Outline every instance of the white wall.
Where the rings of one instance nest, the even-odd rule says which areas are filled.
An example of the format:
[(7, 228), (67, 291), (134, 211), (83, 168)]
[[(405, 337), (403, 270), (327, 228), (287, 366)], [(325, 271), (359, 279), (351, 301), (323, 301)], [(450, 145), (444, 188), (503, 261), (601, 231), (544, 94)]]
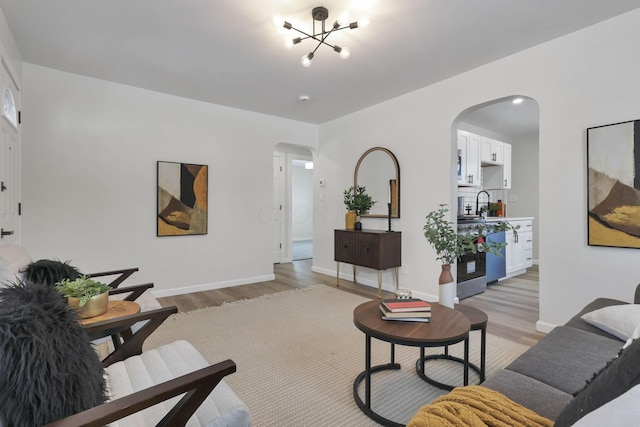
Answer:
[[(272, 162), (274, 147), (282, 142), (315, 147), (318, 137), (317, 126), (205, 103), (75, 75), (24, 63), (23, 128), (23, 199), (24, 243), (35, 258), (56, 258), (68, 260), (85, 272), (131, 266), (140, 267), (137, 282), (152, 281), (158, 290), (196, 290), (269, 279), (273, 278), (272, 251)], [(202, 236), (156, 237), (156, 164), (158, 160), (209, 164), (209, 233)]]
[(12, 34), (11, 33), (7, 22), (3, 12), (0, 9), (0, 53), (5, 59), (15, 80), (20, 88), (22, 88), (22, 59)]
[[(540, 236), (539, 229), (539, 170), (539, 133), (529, 134), (516, 137), (512, 140), (512, 188), (508, 190), (507, 211), (507, 216), (520, 217), (533, 216), (533, 238), (534, 242), (533, 249), (533, 258), (535, 263), (539, 261)], [(575, 190), (567, 190), (571, 193)]]
[[(639, 250), (587, 246), (586, 197), (586, 131), (588, 127), (640, 118), (640, 87), (635, 83), (640, 72), (640, 55), (634, 55), (640, 35), (640, 9), (600, 24), (530, 49), (449, 79), (322, 125), (316, 175), (328, 178), (326, 188), (316, 188), (315, 204), (327, 213), (314, 219), (314, 270), (331, 274), (335, 271), (332, 230), (344, 226), (341, 192), (349, 185), (356, 161), (365, 150), (374, 146), (388, 147), (398, 157), (402, 176), (402, 219), (394, 221), (394, 228), (403, 232), (402, 260), (407, 273), (400, 276), (400, 286), (410, 288), (423, 295), (437, 295), (437, 279), (440, 268), (422, 233), (425, 215), (443, 202), (455, 206), (453, 131), (459, 114), (469, 107), (515, 94), (531, 97), (538, 102), (540, 113), (540, 209), (539, 216), (540, 304), (540, 328), (563, 323), (589, 301), (599, 296), (631, 300), (635, 286), (640, 280)], [(365, 227), (385, 229), (384, 223), (365, 218)], [(392, 289), (392, 277), (388, 272), (384, 278), (384, 288)], [(370, 270), (362, 273), (363, 281), (373, 279), (375, 273)]]

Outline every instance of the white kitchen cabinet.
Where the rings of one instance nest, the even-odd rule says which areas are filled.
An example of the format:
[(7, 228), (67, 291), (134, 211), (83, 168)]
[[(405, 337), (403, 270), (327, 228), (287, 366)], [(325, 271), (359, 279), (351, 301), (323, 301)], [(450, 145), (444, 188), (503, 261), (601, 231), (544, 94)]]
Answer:
[(512, 149), (511, 144), (506, 143), (502, 143), (502, 165), (486, 165), (482, 167), (484, 189), (511, 189), (511, 155)]
[(480, 149), (481, 137), (469, 132), (458, 130), (458, 186), (480, 187), (482, 184), (480, 154)]
[(503, 149), (504, 143), (493, 139), (482, 136), (481, 139), (481, 164), (502, 165), (503, 163)]
[(506, 278), (513, 277), (525, 273), (527, 268), (533, 266), (533, 240), (532, 219), (508, 220), (509, 224), (513, 226), (519, 226), (516, 234), (512, 231), (507, 231), (505, 237), (507, 244), (505, 256), (506, 260)]

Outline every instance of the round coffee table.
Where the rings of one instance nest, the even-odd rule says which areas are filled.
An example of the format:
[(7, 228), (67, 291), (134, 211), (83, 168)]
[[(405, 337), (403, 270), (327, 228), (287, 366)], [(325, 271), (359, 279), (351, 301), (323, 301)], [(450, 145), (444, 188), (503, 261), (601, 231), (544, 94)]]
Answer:
[[(425, 356), (424, 348), (421, 348), (420, 357), (416, 362), (416, 370), (421, 378), (431, 384), (439, 388), (447, 390), (451, 390), (456, 387), (455, 385), (445, 384), (428, 377), (425, 373), (424, 364), (430, 360), (449, 360), (465, 364), (479, 375), (479, 384), (485, 380), (485, 374), (486, 334), (486, 329), (488, 320), (488, 316), (482, 311), (473, 307), (459, 304), (455, 304), (455, 310), (460, 312), (470, 321), (470, 331), (481, 330), (480, 367), (468, 361), (468, 354), (465, 353), (464, 359), (450, 355), (448, 351), (448, 346), (444, 345), (444, 354), (438, 354)], [(465, 381), (464, 385), (468, 385), (468, 381)]]
[[(379, 371), (400, 369), (401, 365), (395, 362), (395, 344), (419, 347), (424, 351), (424, 347), (438, 347), (451, 345), (464, 341), (464, 384), (468, 383), (469, 332), (471, 327), (469, 320), (463, 313), (432, 302), (432, 316), (428, 323), (414, 322), (390, 321), (382, 320), (378, 301), (371, 301), (362, 304), (354, 309), (354, 323), (356, 327), (365, 333), (365, 370), (355, 378), (353, 388), (354, 400), (362, 411), (373, 420), (385, 426), (403, 426), (376, 413), (371, 406), (371, 374)], [(371, 367), (371, 341), (372, 337), (390, 343), (390, 363)], [(358, 387), (365, 380), (365, 397), (364, 402), (359, 396)]]

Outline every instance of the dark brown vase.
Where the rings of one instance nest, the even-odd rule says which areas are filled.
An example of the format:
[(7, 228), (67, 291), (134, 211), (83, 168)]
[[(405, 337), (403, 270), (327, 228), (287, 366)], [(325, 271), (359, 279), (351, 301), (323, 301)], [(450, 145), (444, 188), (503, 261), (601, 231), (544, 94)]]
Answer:
[(451, 265), (447, 264), (443, 264), (441, 273), (439, 277), (439, 284), (441, 285), (453, 282), (455, 280), (454, 279), (451, 273)]

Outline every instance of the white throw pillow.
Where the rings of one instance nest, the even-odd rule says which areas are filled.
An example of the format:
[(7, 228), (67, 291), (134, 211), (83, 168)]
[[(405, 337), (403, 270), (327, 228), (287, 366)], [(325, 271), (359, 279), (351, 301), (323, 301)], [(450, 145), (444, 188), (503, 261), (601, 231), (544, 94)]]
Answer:
[(635, 330), (640, 324), (640, 304), (624, 304), (605, 307), (585, 314), (582, 319), (591, 324), (619, 338), (624, 341), (632, 337)]
[(586, 415), (575, 423), (573, 427), (611, 426), (622, 427), (635, 427), (640, 425), (640, 413), (637, 409), (637, 402), (640, 401), (640, 385), (637, 385), (618, 397)]

